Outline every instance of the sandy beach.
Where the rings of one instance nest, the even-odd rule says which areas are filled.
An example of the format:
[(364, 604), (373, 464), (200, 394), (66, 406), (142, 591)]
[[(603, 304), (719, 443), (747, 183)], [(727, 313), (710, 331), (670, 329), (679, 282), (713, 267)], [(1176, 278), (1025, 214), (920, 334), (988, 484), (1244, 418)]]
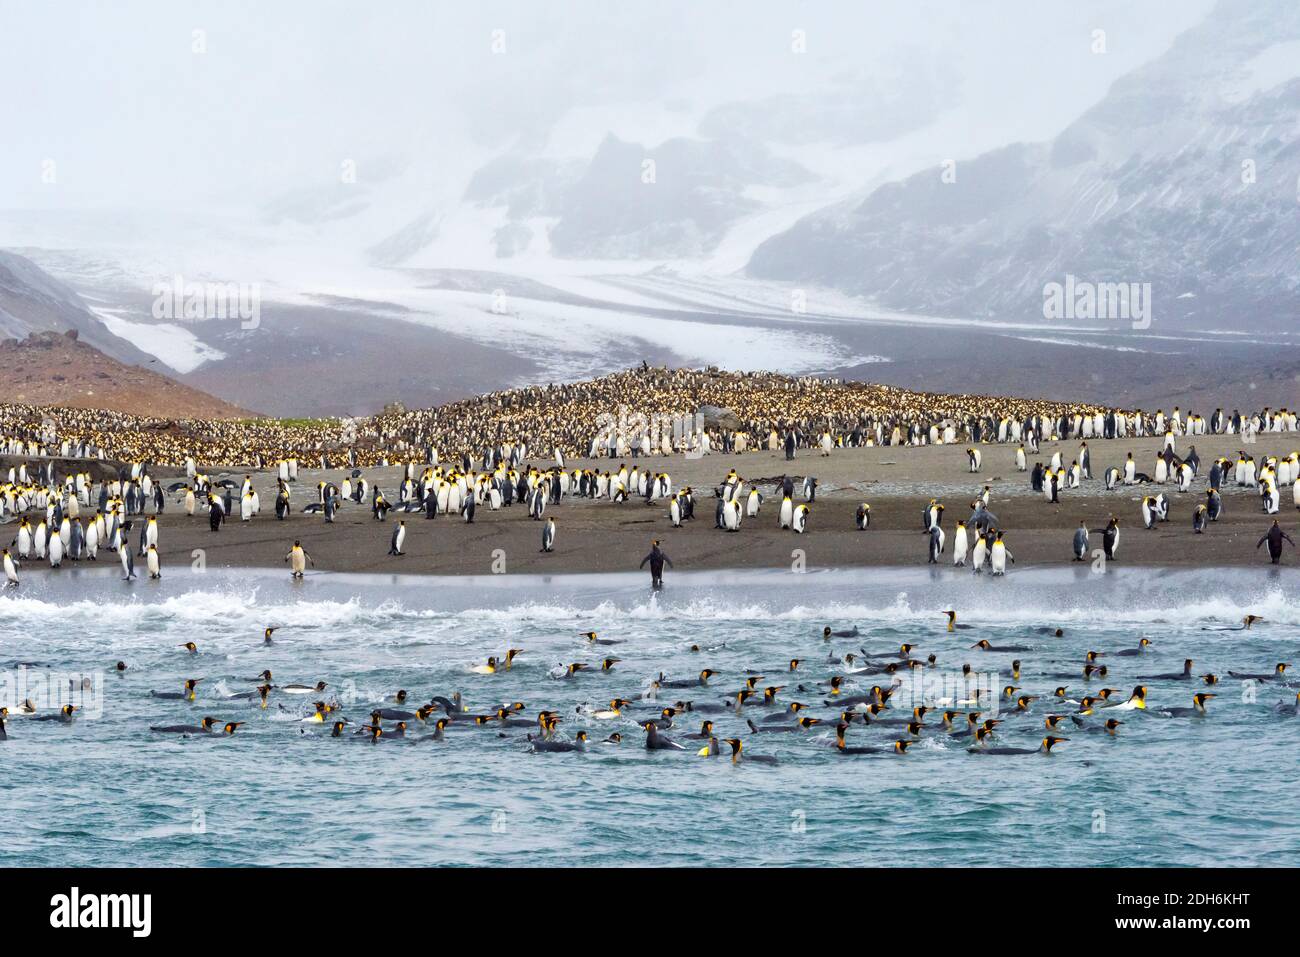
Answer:
[[(1224, 516), (1201, 536), (1191, 532), (1191, 510), (1204, 499), (1205, 477), (1215, 456), (1234, 456), (1242, 446), (1238, 436), (1204, 436), (1178, 441), (1180, 455), (1194, 444), (1202, 460), (1201, 474), (1190, 493), (1179, 494), (1173, 484), (1134, 486), (1106, 492), (1101, 477), (1106, 467), (1120, 465), (1131, 450), (1141, 470), (1153, 472), (1159, 438), (1091, 442), (1094, 478), (1076, 491), (1062, 491), (1058, 506), (1031, 492), (1028, 474), (1015, 471), (1013, 445), (984, 445), (982, 472), (969, 474), (964, 446), (843, 449), (829, 455), (802, 453), (790, 464), (777, 452), (641, 459), (655, 471), (667, 470), (676, 489), (688, 484), (697, 491), (696, 520), (673, 529), (664, 499), (649, 506), (637, 497), (625, 504), (569, 498), (546, 509), (558, 527), (556, 551), (540, 553), (541, 522), (531, 521), (520, 504), (494, 512), (479, 507), (472, 525), (458, 517), (391, 514), (385, 523), (374, 520), (368, 505), (345, 504), (332, 525), (301, 509), (315, 500), (318, 480), (340, 481), (345, 472), (301, 469), (293, 489), (293, 515), (283, 522), (274, 518), (274, 473), (252, 473), (264, 508), (252, 522), (228, 521), (217, 534), (209, 531), (206, 513), (188, 517), (171, 495), (162, 523), (161, 546), (165, 570), (190, 566), (195, 548), (214, 567), (278, 567), (294, 539), (301, 540), (318, 570), (459, 575), (499, 572), (527, 574), (634, 570), (656, 537), (678, 569), (790, 568), (801, 549), (806, 567), (925, 565), (927, 558), (920, 513), (932, 496), (947, 504), (943, 525), (950, 539), (944, 564), (951, 564), (951, 535), (956, 521), (969, 518), (971, 502), (987, 483), (1016, 568), (1071, 563), (1070, 539), (1081, 518), (1094, 530), (1092, 548), (1101, 548), (1100, 530), (1114, 514), (1122, 528), (1118, 562), (1127, 565), (1268, 565), (1266, 552), (1255, 545), (1273, 518), (1262, 513), (1256, 491), (1224, 485)], [(761, 514), (732, 534), (714, 528), (713, 489), (732, 467), (766, 497)], [(820, 485), (805, 535), (779, 530), (773, 483), (788, 471), (799, 480), (812, 473)], [(1141, 527), (1140, 499), (1159, 490), (1171, 499), (1170, 520), (1151, 531)], [(1300, 440), (1286, 433), (1262, 436), (1249, 450), (1255, 457), (1288, 455)], [(365, 476), (396, 501), (399, 467), (364, 470)], [(1300, 540), (1291, 488), (1284, 488), (1279, 518), (1292, 537)], [(387, 556), (393, 521), (407, 520), (405, 556)], [(1036, 460), (1045, 462), (1058, 447), (1067, 463), (1077, 454), (1078, 442), (1044, 443)], [(871, 503), (872, 527), (858, 532), (853, 515), (860, 502)], [(610, 468), (610, 460), (570, 460), (568, 467)], [(212, 476), (240, 479), (245, 472), (213, 470)], [(1294, 565), (1300, 557), (1288, 546), (1282, 562)]]

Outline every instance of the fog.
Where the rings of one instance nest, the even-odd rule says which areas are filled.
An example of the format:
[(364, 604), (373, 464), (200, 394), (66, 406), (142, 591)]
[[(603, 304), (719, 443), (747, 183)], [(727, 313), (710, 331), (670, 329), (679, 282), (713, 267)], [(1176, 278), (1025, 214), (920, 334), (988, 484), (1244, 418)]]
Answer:
[[(700, 123), (718, 106), (784, 97), (795, 114), (857, 102), (869, 115), (880, 98), (906, 118), (913, 98), (945, 117), (949, 156), (962, 157), (994, 144), (1051, 137), (1101, 96), (1116, 77), (1161, 53), (1177, 33), (1205, 15), (1210, 0), (1134, 3), (952, 2), (654, 2), (491, 2), (479, 3), (207, 2), (41, 3), (0, 0), (0, 208), (167, 210), (252, 209), (288, 192), (339, 179), (341, 165), (351, 160), (361, 181), (415, 166), (461, 189), (476, 163), (523, 144), (538, 155), (589, 157), (606, 135), (652, 146), (673, 136), (700, 136)], [(778, 147), (814, 170), (827, 129), (812, 122)], [(1105, 30), (1106, 55), (1091, 51), (1092, 33)]]

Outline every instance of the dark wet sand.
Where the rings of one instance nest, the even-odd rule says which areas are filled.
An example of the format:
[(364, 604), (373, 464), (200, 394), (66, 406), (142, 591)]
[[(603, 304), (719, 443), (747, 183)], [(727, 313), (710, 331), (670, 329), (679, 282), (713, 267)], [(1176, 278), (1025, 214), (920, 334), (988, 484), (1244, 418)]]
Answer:
[[(315, 500), (315, 483), (323, 476), (337, 482), (344, 473), (301, 470), (294, 491), (294, 515), (279, 522), (272, 511), (274, 475), (256, 475), (263, 512), (248, 524), (232, 519), (216, 534), (209, 532), (206, 515), (185, 516), (182, 508), (169, 502), (160, 537), (165, 571), (188, 573), (192, 549), (202, 549), (210, 566), (281, 567), (288, 548), (299, 538), (320, 570), (417, 574), (488, 574), (502, 550), (506, 573), (634, 571), (656, 537), (678, 569), (743, 568), (790, 569), (793, 550), (802, 549), (808, 570), (831, 566), (927, 564), (927, 538), (921, 531), (921, 510), (932, 496), (944, 501), (948, 549), (942, 564), (951, 565), (951, 539), (956, 520), (969, 518), (969, 504), (986, 483), (993, 487), (990, 507), (999, 518), (1016, 567), (1072, 563), (1071, 540), (1080, 518), (1094, 531), (1090, 547), (1101, 549), (1101, 531), (1112, 514), (1121, 519), (1120, 565), (1179, 566), (1268, 565), (1266, 550), (1255, 545), (1274, 518), (1263, 514), (1254, 490), (1224, 487), (1225, 516), (1201, 535), (1191, 532), (1191, 510), (1204, 499), (1204, 477), (1213, 458), (1240, 449), (1237, 437), (1200, 437), (1195, 443), (1202, 460), (1202, 476), (1191, 493), (1179, 494), (1173, 485), (1130, 487), (1106, 493), (1100, 475), (1132, 450), (1141, 470), (1152, 471), (1159, 439), (1091, 442), (1095, 478), (1054, 506), (1028, 491), (1028, 475), (1015, 472), (1012, 446), (983, 446), (984, 467), (980, 475), (967, 474), (964, 447), (841, 449), (828, 458), (804, 454), (789, 465), (794, 476), (811, 471), (824, 486), (812, 508), (808, 533), (799, 535), (777, 528), (777, 501), (765, 486), (763, 511), (734, 534), (714, 529), (712, 488), (733, 468), (750, 479), (779, 477), (787, 470), (783, 455), (765, 452), (691, 460), (656, 457), (644, 461), (672, 476), (674, 488), (690, 483), (697, 492), (696, 520), (672, 529), (665, 499), (653, 505), (569, 499), (546, 510), (558, 523), (556, 551), (540, 553), (542, 523), (530, 520), (520, 504), (494, 512), (480, 507), (473, 525), (447, 515), (427, 521), (421, 513), (375, 521), (368, 506), (346, 504), (331, 526), (300, 509)], [(1163, 490), (1171, 500), (1170, 521), (1149, 532), (1141, 526), (1140, 498)], [(1268, 454), (1283, 456), (1300, 445), (1300, 435), (1263, 436), (1250, 450), (1257, 460)], [(1287, 486), (1278, 517), (1292, 538), (1300, 542), (1299, 516)], [(408, 526), (404, 557), (386, 555), (394, 521), (404, 516)], [(365, 471), (395, 501), (397, 468)], [(872, 504), (872, 528), (859, 532), (854, 526), (854, 511), (862, 500)], [(1068, 465), (1078, 448), (1077, 441), (1058, 444)], [(1283, 564), (1300, 565), (1300, 553), (1286, 546)], [(1039, 459), (1046, 461), (1057, 446), (1044, 443)], [(1192, 443), (1179, 441), (1180, 454)]]

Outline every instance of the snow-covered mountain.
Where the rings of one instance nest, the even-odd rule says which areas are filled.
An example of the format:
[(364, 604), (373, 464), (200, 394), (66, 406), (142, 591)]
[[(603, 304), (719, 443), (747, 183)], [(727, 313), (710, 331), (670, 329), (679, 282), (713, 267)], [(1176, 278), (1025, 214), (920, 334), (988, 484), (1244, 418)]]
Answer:
[(881, 186), (863, 200), (820, 209), (758, 247), (748, 266), (749, 276), (833, 286), (898, 310), (1009, 320), (1043, 319), (1045, 286), (1071, 277), (1090, 283), (1150, 283), (1153, 319), (1207, 330), (1294, 327), (1300, 299), (1300, 7), (1291, 0), (1260, 0), (1244, 4), (1223, 0), (1202, 23), (1182, 34), (1167, 53), (1116, 81), (1105, 98), (1049, 142), (1007, 146)]
[(147, 362), (149, 357), (126, 341), (112, 334), (97, 317), (93, 315), (79, 295), (28, 259), (12, 252), (0, 250), (0, 339), (24, 339), (35, 333), (75, 331), (80, 339), (115, 359), (130, 363)]

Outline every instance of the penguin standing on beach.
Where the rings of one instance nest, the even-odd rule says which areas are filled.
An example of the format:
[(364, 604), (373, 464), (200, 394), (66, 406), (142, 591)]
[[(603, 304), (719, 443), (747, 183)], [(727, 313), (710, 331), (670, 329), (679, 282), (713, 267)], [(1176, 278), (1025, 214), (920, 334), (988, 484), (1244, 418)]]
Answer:
[(547, 519), (543, 527), (541, 552), (553, 552), (556, 533), (555, 521), (553, 517)]
[(945, 541), (945, 535), (942, 528), (937, 525), (935, 525), (930, 528), (928, 550), (928, 564), (938, 564), (939, 556), (943, 553)]
[[(806, 503), (802, 503), (793, 511), (792, 522), (792, 528), (794, 532), (801, 534), (806, 531), (807, 519), (810, 512), (810, 508)], [(737, 508), (737, 516), (739, 516), (739, 509)]]
[(406, 534), (405, 521), (400, 519), (393, 531), (390, 541), (390, 548), (387, 554), (391, 556), (401, 556), (405, 554), (402, 550)]
[(1103, 548), (1106, 559), (1113, 560), (1116, 558), (1120, 535), (1119, 524), (1118, 519), (1112, 516), (1105, 530), (1103, 538)]
[(1295, 543), (1284, 531), (1276, 519), (1272, 525), (1257, 544), (1257, 549), (1266, 543), (1268, 544), (1268, 549), (1272, 564), (1276, 565), (1280, 564), (1284, 541), (1295, 547)]
[(1203, 504), (1199, 504), (1193, 512), (1192, 519), (1193, 533), (1202, 534), (1208, 522), (1208, 508)]
[(1083, 561), (1087, 555), (1089, 542), (1089, 532), (1085, 521), (1081, 521), (1079, 527), (1074, 533), (1072, 551), (1073, 549), (1074, 561)]
[(861, 503), (856, 511), (855, 518), (856, 526), (858, 530), (865, 530), (869, 528), (870, 524), (870, 505), (867, 503)]
[(151, 544), (148, 547), (146, 558), (147, 569), (151, 580), (157, 580), (161, 578), (160, 567), (160, 560), (156, 546)]
[(965, 522), (959, 520), (956, 524), (954, 534), (953, 563), (954, 567), (964, 567), (967, 558), (968, 540), (967, 531)]
[(1006, 548), (1000, 533), (999, 532), (990, 550), (990, 562), (993, 576), (1000, 576), (1005, 575), (1006, 569), (1006, 563), (1009, 559), (1014, 564), (1014, 558)]
[(793, 504), (790, 496), (786, 494), (783, 499), (780, 509), (779, 518), (779, 524), (781, 529), (788, 529), (792, 527), (793, 521)]
[(1206, 507), (1208, 520), (1211, 522), (1217, 522), (1222, 513), (1222, 497), (1219, 491), (1214, 488), (1207, 490), (1207, 498)]

